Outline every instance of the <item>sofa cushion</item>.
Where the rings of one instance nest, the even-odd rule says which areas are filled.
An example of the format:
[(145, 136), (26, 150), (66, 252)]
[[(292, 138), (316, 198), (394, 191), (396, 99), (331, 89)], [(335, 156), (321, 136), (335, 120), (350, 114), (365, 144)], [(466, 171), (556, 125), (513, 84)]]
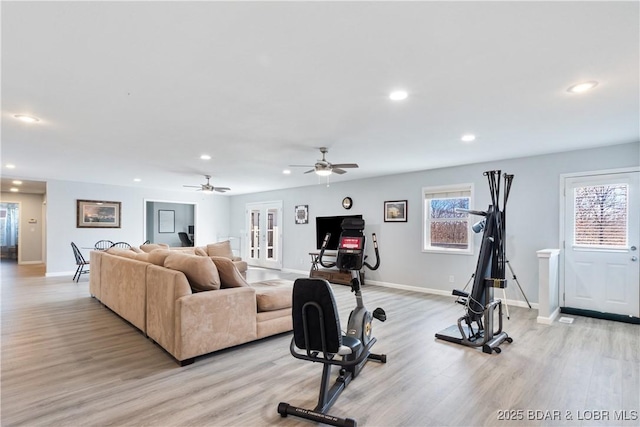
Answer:
[(195, 247), (195, 249), (194, 250), (196, 255), (203, 256), (208, 256), (206, 249), (206, 247)]
[(124, 257), (132, 259), (136, 259), (137, 253), (129, 249), (122, 248), (116, 247), (110, 247), (106, 252), (113, 255)]
[(245, 287), (250, 286), (238, 270), (234, 262), (227, 258), (216, 256), (211, 257), (218, 270), (221, 281), (221, 288)]
[(293, 281), (276, 279), (253, 283), (250, 286), (254, 288), (256, 292), (257, 312), (265, 312), (278, 310), (292, 307), (292, 295)]
[(188, 281), (194, 292), (216, 290), (220, 288), (220, 279), (218, 271), (214, 263), (210, 258), (187, 254), (180, 253), (175, 251), (171, 251), (172, 253), (167, 256), (163, 264), (167, 268), (180, 271), (184, 273)]
[(233, 253), (231, 249), (230, 241), (229, 240), (210, 244), (207, 245), (207, 252), (208, 256), (215, 256), (224, 257), (230, 259), (234, 259)]
[(148, 262), (158, 266), (164, 266), (164, 264), (166, 257), (172, 253), (169, 249), (156, 249), (148, 253)]
[(140, 245), (140, 250), (141, 250), (148, 253), (154, 250), (159, 249), (167, 249), (170, 247), (166, 244), (143, 244), (145, 245)]

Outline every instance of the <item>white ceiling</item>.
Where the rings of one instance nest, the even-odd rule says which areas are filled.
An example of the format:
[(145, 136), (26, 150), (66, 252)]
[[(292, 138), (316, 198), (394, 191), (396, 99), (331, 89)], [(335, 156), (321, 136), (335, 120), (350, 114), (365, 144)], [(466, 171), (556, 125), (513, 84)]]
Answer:
[[(640, 141), (640, 14), (638, 2), (99, 2), (2, 2), (2, 175), (38, 181), (52, 179), (194, 191), (181, 185), (204, 183), (203, 174), (211, 174), (213, 185), (231, 187), (230, 195), (327, 182), (297, 167), (289, 177), (281, 173), (290, 164), (313, 164), (320, 156), (318, 146), (329, 146), (328, 160), (335, 163), (358, 162), (361, 168), (331, 178), (331, 182), (529, 155)], [(598, 80), (598, 88), (580, 95), (567, 93), (567, 86), (586, 80)], [(388, 100), (390, 90), (404, 87), (410, 95), (403, 103)], [(39, 116), (40, 122), (29, 126), (12, 118), (16, 113)], [(462, 134), (470, 132), (478, 136), (473, 144), (459, 141)], [(212, 154), (212, 161), (199, 160), (202, 153)], [(9, 171), (5, 163), (17, 165)]]

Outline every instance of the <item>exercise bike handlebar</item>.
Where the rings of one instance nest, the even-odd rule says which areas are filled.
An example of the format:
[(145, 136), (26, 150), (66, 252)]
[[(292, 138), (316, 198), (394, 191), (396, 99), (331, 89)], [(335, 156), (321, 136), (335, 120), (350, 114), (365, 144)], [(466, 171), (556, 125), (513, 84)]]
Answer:
[(330, 263), (324, 263), (323, 258), (324, 252), (328, 244), (329, 240), (331, 236), (331, 233), (327, 233), (324, 238), (320, 251), (318, 258), (318, 260), (322, 267), (327, 268), (331, 268), (336, 266), (336, 262)]
[(377, 238), (375, 233), (373, 233), (372, 236), (372, 240), (374, 247), (374, 251), (376, 258), (376, 262), (374, 266), (372, 266), (364, 260), (364, 265), (366, 265), (369, 269), (373, 271), (378, 269), (380, 265), (380, 259), (378, 247)]

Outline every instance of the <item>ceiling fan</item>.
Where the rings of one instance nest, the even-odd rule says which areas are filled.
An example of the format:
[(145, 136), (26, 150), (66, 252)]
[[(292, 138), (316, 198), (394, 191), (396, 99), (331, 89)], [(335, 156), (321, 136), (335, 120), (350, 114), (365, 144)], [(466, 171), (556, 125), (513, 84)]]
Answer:
[(318, 175), (323, 176), (328, 176), (334, 173), (339, 174), (343, 174), (347, 172), (347, 171), (343, 169), (354, 168), (359, 168), (358, 164), (354, 163), (347, 163), (333, 164), (327, 161), (325, 158), (326, 153), (328, 153), (328, 149), (325, 147), (320, 147), (320, 151), (322, 154), (322, 159), (317, 161), (314, 165), (290, 165), (290, 167), (310, 167), (314, 168), (303, 173), (309, 173), (314, 172)]
[(191, 185), (183, 185), (183, 187), (188, 187), (199, 188), (199, 189), (195, 191), (201, 191), (206, 194), (212, 194), (214, 191), (217, 192), (223, 193), (230, 190), (230, 188), (226, 187), (214, 187), (214, 186), (210, 184), (210, 180), (211, 176), (209, 175), (204, 175), (207, 181), (206, 184), (202, 184), (197, 186)]

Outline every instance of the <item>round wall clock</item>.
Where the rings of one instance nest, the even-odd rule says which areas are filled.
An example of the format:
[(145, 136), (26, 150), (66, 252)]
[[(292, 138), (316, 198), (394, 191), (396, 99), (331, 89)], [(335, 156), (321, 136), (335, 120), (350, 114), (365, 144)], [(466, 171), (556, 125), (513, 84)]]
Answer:
[(349, 197), (345, 197), (342, 201), (342, 205), (344, 209), (350, 209), (352, 206), (353, 202), (351, 198)]

